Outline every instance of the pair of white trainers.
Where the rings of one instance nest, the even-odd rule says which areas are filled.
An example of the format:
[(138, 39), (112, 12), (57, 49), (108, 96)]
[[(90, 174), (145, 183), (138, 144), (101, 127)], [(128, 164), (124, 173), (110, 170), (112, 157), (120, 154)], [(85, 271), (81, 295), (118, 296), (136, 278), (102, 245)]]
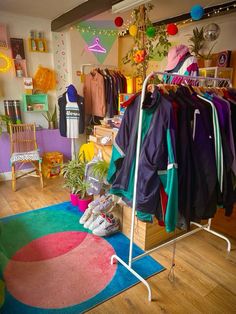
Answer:
[(93, 234), (101, 236), (106, 236), (118, 231), (119, 229), (119, 221), (117, 218), (113, 217), (113, 215), (108, 213), (108, 211), (110, 211), (114, 205), (113, 204), (112, 196), (110, 195), (104, 195), (99, 198), (100, 199), (95, 200), (89, 204), (89, 206), (79, 220), (80, 224), (84, 224), (84, 227), (89, 229), (89, 230), (93, 231)]
[(94, 221), (96, 217), (94, 217), (98, 215), (102, 212), (106, 212), (111, 208), (112, 204), (112, 196), (110, 195), (104, 195), (99, 198), (91, 202), (88, 206), (84, 213), (79, 220), (80, 224), (84, 224), (84, 228), (88, 228), (92, 221)]

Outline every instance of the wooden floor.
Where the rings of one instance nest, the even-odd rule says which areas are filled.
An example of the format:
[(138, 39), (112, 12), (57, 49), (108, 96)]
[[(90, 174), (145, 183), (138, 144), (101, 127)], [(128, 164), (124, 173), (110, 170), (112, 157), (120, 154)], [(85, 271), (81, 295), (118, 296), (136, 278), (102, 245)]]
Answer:
[[(217, 215), (213, 222), (213, 226), (226, 234), (231, 234), (232, 246), (232, 250), (229, 256), (226, 252), (226, 242), (214, 236), (202, 231), (177, 243), (175, 275), (175, 280), (172, 284), (168, 279), (168, 274), (171, 262), (172, 251), (172, 247), (164, 248), (151, 255), (168, 269), (159, 274), (152, 277), (148, 280), (152, 288), (153, 298), (152, 302), (147, 302), (147, 292), (146, 288), (143, 284), (139, 284), (104, 303), (88, 312), (97, 314), (144, 313), (182, 313), (186, 314), (200, 313), (229, 314), (236, 313), (236, 214), (231, 218), (225, 218), (222, 209)], [(37, 208), (46, 206), (68, 200), (68, 192), (62, 188), (62, 178), (48, 180), (43, 191), (40, 188), (39, 180), (36, 178), (25, 178), (18, 182), (19, 189), (15, 193), (11, 191), (10, 182), (0, 182), (0, 217), (2, 217)]]

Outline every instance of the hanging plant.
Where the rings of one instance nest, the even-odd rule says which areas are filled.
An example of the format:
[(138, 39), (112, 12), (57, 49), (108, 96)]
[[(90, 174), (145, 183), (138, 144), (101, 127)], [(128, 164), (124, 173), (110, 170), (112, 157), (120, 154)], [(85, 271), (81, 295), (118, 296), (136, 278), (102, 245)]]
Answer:
[(134, 75), (141, 76), (144, 80), (148, 66), (148, 62), (153, 59), (155, 54), (158, 54), (159, 57), (166, 56), (171, 45), (168, 40), (168, 36), (165, 25), (154, 27), (149, 18), (149, 12), (153, 9), (153, 5), (147, 4), (148, 5), (143, 5), (133, 11), (132, 15), (133, 19), (133, 22), (129, 29), (129, 33), (134, 39), (134, 43), (131, 49), (130, 49), (122, 60), (124, 64), (131, 63), (135, 67), (135, 71)]

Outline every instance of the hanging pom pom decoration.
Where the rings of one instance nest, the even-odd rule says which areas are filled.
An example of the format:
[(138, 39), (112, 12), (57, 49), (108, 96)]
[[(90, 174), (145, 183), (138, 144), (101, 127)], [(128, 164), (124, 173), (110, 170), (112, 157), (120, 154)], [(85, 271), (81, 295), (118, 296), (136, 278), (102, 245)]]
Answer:
[(116, 17), (114, 21), (114, 23), (116, 26), (117, 27), (121, 27), (123, 24), (123, 18), (121, 17)]
[(143, 62), (145, 59), (146, 55), (146, 51), (144, 50), (137, 50), (134, 55), (133, 58), (135, 63), (138, 63), (136, 64)]
[(131, 25), (129, 28), (129, 34), (134, 37), (138, 34), (137, 33), (138, 30), (136, 25)]
[(204, 10), (202, 6), (197, 4), (198, 5), (194, 5), (191, 9), (190, 14), (192, 19), (195, 20), (199, 20), (203, 17), (204, 13)]
[(173, 23), (169, 24), (167, 26), (167, 33), (170, 35), (176, 35), (178, 32), (178, 27)]
[(146, 31), (146, 35), (150, 38), (154, 38), (156, 34), (156, 30), (155, 27), (151, 26), (149, 26)]

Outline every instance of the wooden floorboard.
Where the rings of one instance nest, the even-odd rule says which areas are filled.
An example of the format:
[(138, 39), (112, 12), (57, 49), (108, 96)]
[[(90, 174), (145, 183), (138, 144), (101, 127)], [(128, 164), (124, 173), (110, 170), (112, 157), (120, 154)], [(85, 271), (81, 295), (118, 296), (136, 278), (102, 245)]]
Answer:
[[(147, 279), (152, 288), (153, 298), (153, 302), (148, 302), (146, 287), (140, 283), (115, 297), (87, 312), (92, 314), (149, 313), (193, 314), (197, 313), (216, 314), (232, 314), (236, 312), (236, 212), (230, 217), (224, 217), (224, 209), (219, 209), (213, 221), (213, 228), (218, 231), (230, 236), (232, 243), (232, 251), (228, 255), (226, 251), (226, 242), (210, 234), (203, 231), (177, 242), (176, 250), (175, 269), (175, 279), (173, 283), (168, 280), (168, 275), (171, 263), (173, 247), (171, 246), (163, 248), (152, 254), (153, 257), (166, 267), (166, 271)], [(63, 183), (62, 178), (58, 178), (47, 180), (43, 191), (40, 187), (39, 179), (35, 178), (25, 178), (17, 181), (17, 192), (12, 192), (10, 182), (0, 182), (0, 217), (2, 217), (55, 204), (69, 200), (69, 193), (62, 187)]]

